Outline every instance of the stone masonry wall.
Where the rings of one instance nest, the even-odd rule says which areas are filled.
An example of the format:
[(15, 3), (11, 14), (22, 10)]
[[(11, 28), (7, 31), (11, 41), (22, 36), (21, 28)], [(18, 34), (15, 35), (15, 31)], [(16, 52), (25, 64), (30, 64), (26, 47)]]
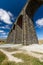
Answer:
[(19, 25), (16, 24), (15, 29), (16, 33), (15, 34), (15, 44), (22, 44), (22, 30), (19, 26)]
[[(20, 15), (20, 19), (19, 17), (15, 25), (15, 28), (12, 29), (8, 37), (8, 42), (12, 43), (12, 42), (16, 44), (24, 44), (25, 45), (34, 44), (38, 43), (37, 35), (36, 34), (33, 22), (31, 19), (30, 17), (29, 19), (29, 15), (26, 14), (26, 10), (25, 12), (28, 2), (25, 7), (23, 9)], [(22, 18), (21, 16), (22, 14)]]

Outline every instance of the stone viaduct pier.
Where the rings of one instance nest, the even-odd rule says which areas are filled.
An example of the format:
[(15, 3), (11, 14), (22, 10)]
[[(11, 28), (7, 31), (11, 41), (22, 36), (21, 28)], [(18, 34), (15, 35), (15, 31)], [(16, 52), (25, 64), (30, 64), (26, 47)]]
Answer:
[(34, 14), (37, 9), (38, 7), (39, 9), (39, 6), (43, 4), (43, 1), (41, 0), (28, 0), (28, 1), (22, 10), (18, 17), (11, 30), (9, 34), (6, 42), (8, 43), (21, 44), (25, 45), (34, 44), (38, 44), (38, 40), (35, 29), (34, 24), (32, 18)]

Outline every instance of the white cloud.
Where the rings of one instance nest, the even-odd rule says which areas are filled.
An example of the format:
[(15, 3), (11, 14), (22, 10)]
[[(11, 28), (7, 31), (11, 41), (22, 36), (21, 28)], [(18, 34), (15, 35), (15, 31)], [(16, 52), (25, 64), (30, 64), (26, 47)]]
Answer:
[(6, 26), (0, 26), (0, 28), (5, 29), (10, 29), (9, 25), (4, 25)]
[(4, 35), (7, 33), (4, 33), (6, 32), (2, 33)]
[(5, 33), (7, 32), (1, 30), (0, 33), (0, 38), (7, 38), (8, 34), (9, 33)]
[(4, 25), (6, 26), (0, 26), (0, 28), (7, 29), (11, 29), (9, 25)]
[(3, 32), (2, 35), (7, 35), (7, 33)]
[(5, 27), (3, 26), (0, 27), (1, 28), (5, 29)]
[(9, 25), (6, 25), (5, 27), (6, 29), (10, 29)]
[(10, 32), (5, 32), (4, 30), (0, 30), (0, 38), (7, 38), (7, 37), (9, 33)]
[(9, 16), (13, 17), (13, 14), (10, 12), (8, 12)]
[(7, 38), (7, 35), (3, 35), (5, 36), (0, 36), (0, 38), (5, 39), (3, 38)]
[(1, 30), (0, 29), (0, 33), (3, 33), (5, 31)]
[(4, 31), (0, 34), (6, 34), (6, 35), (10, 32), (6, 32)]
[(43, 18), (39, 19), (36, 21), (37, 26), (43, 26)]
[(9, 32), (5, 32), (4, 30), (0, 30), (0, 34), (3, 36), (4, 35), (8, 35)]
[(7, 24), (12, 24), (11, 18), (12, 19), (13, 18), (13, 14), (10, 12), (5, 11), (7, 10), (1, 9), (0, 10), (0, 20)]

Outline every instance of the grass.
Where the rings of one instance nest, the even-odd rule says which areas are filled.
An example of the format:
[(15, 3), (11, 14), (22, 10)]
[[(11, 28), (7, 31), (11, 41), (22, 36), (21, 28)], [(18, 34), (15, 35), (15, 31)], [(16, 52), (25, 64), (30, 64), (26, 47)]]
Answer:
[(4, 56), (6, 55), (4, 54), (0, 51), (0, 65), (1, 65), (1, 64), (3, 61), (4, 60), (8, 57)]
[(1, 65), (16, 65), (16, 63), (15, 62), (11, 62), (6, 60), (4, 62), (3, 61)]
[(28, 54), (19, 53), (13, 54), (13, 56), (19, 58), (23, 60), (25, 62), (19, 63), (11, 62), (6, 59), (7, 58), (1, 51), (0, 54), (0, 65), (43, 65), (43, 62), (40, 62), (38, 59), (28, 55)]
[(23, 60), (24, 60), (24, 63), (19, 63), (16, 65), (43, 65), (43, 62), (41, 62), (36, 58), (33, 57), (26, 54), (20, 53), (16, 53), (18, 54), (14, 54), (14, 56)]

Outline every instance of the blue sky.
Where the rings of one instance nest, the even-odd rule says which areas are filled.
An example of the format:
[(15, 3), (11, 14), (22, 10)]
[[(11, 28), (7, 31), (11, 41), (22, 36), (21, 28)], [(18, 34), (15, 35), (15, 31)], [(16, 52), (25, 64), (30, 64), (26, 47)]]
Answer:
[(13, 25), (13, 24), (15, 21), (20, 12), (25, 4), (26, 4), (27, 0), (0, 0), (0, 38), (7, 38), (9, 32)]
[(36, 11), (33, 17), (33, 21), (34, 21), (35, 28), (38, 39), (39, 39), (43, 40), (43, 5), (41, 5)]

